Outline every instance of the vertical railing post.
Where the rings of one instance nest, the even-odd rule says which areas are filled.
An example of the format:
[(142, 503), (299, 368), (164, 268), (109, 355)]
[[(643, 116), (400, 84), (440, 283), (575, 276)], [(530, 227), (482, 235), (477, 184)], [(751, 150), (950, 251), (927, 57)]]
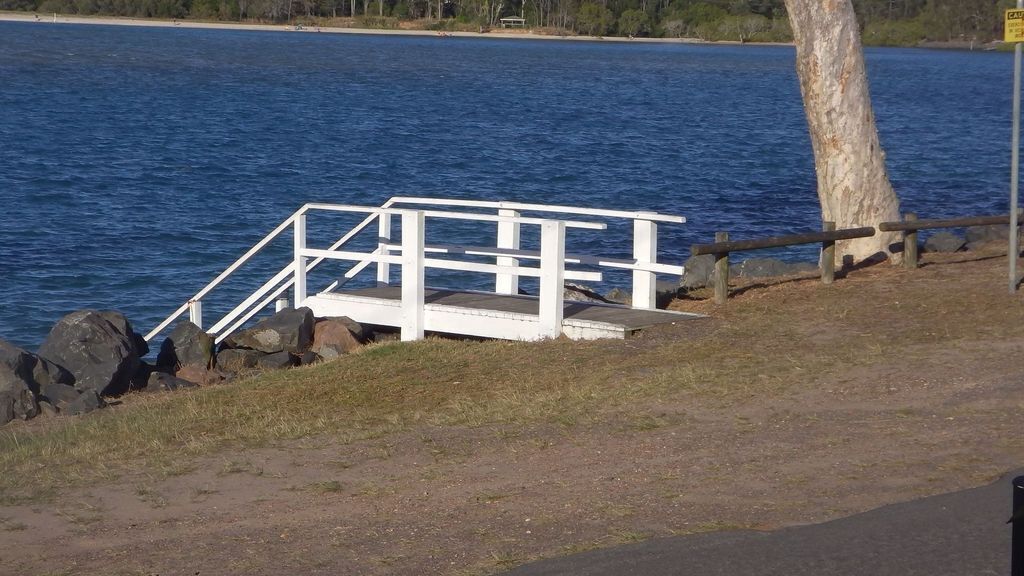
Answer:
[(304, 212), (296, 215), (294, 222), (294, 284), (293, 288), (294, 292), (294, 307), (299, 308), (306, 298), (306, 258), (302, 254), (306, 247), (306, 213)]
[(401, 341), (421, 340), (424, 336), (425, 258), (424, 252), (425, 240), (425, 219), (423, 211), (415, 210), (402, 211), (401, 221), (402, 231), (401, 282)]
[(275, 302), (275, 312), (279, 312), (289, 307), (289, 301), (287, 297), (283, 296), (277, 298)]
[[(835, 259), (835, 240), (827, 240), (822, 242), (821, 265), (821, 276), (823, 284), (828, 285), (834, 283)], [(823, 232), (829, 232), (835, 231), (836, 227), (835, 222), (825, 221), (823, 224)]]
[(189, 317), (191, 322), (200, 328), (203, 328), (202, 300), (189, 300)]
[(565, 221), (555, 220), (541, 223), (541, 246), (539, 312), (539, 338), (556, 338), (561, 335), (564, 312), (565, 235)]
[[(916, 269), (918, 266), (918, 231), (915, 229), (904, 231), (904, 264), (907, 269)], [(904, 216), (904, 222), (908, 223), (917, 221), (917, 217), (915, 213), (906, 213)]]
[[(380, 213), (378, 216), (378, 253), (384, 255), (388, 255), (389, 251), (387, 247), (391, 241), (391, 233), (392, 215), (388, 213)], [(390, 285), (390, 264), (386, 262), (377, 262), (377, 277), (376, 282), (378, 287)]]
[[(715, 265), (714, 300), (716, 304), (723, 304), (727, 301), (728, 295), (729, 269), (729, 252), (715, 253)], [(729, 236), (728, 232), (721, 231), (716, 233), (715, 238), (716, 243), (729, 241)]]
[(1008, 522), (1012, 524), (1011, 549), (1011, 576), (1024, 576), (1024, 476), (1017, 476), (1012, 481), (1012, 503), (1011, 516)]
[[(654, 221), (636, 219), (633, 223), (634, 231), (633, 257), (637, 264), (649, 264), (657, 261), (657, 225)], [(633, 270), (632, 307), (643, 309), (656, 309), (656, 273), (643, 270)]]
[[(520, 249), (520, 222), (499, 221), (497, 225), (497, 241), (496, 246), (499, 248), (516, 250)], [(511, 273), (496, 273), (495, 288), (496, 293), (510, 295), (518, 294), (518, 275)], [(516, 258), (505, 256), (498, 256), (495, 263), (500, 266), (518, 266), (519, 262)], [(520, 212), (509, 209), (499, 209), (498, 215), (508, 217), (520, 217)]]

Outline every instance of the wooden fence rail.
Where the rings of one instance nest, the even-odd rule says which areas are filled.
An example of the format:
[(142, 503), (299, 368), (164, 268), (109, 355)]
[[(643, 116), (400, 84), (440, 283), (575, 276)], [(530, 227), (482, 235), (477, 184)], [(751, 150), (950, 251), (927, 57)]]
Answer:
[(946, 219), (928, 219), (918, 220), (916, 213), (905, 213), (902, 221), (894, 222), (883, 222), (878, 225), (878, 229), (883, 232), (898, 231), (904, 232), (904, 266), (911, 269), (917, 268), (919, 259), (918, 252), (918, 241), (917, 232), (924, 229), (957, 228), (974, 226), (1010, 224), (1010, 215), (980, 216)]
[(762, 249), (812, 243), (822, 243), (822, 282), (829, 285), (834, 281), (835, 241), (874, 236), (876, 230), (872, 227), (835, 230), (835, 222), (823, 222), (823, 232), (814, 232), (746, 240), (729, 241), (728, 232), (716, 232), (716, 243), (708, 244), (696, 244), (691, 247), (691, 254), (695, 256), (711, 254), (715, 255), (715, 303), (722, 304), (728, 299), (728, 257), (730, 252)]

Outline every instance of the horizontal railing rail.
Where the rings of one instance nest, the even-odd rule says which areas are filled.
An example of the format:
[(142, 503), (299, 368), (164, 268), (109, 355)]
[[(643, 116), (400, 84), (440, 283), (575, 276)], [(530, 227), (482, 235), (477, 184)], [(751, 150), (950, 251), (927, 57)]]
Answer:
[(926, 229), (959, 228), (973, 226), (998, 225), (1010, 225), (1010, 215), (975, 216), (945, 219), (918, 219), (915, 213), (904, 213), (902, 221), (890, 221), (879, 223), (878, 229), (885, 232), (896, 231), (903, 232), (903, 260), (905, 268), (914, 269), (919, 266), (918, 231)]
[(708, 255), (715, 255), (714, 288), (714, 299), (717, 304), (724, 304), (728, 298), (729, 268), (729, 252), (754, 250), (815, 243), (822, 243), (821, 266), (821, 276), (823, 284), (830, 284), (834, 281), (835, 253), (835, 241), (874, 236), (876, 230), (872, 227), (864, 227), (836, 230), (834, 222), (824, 222), (822, 231), (745, 240), (730, 241), (728, 232), (716, 232), (716, 243), (706, 244), (696, 244), (691, 247), (691, 254), (695, 256)]

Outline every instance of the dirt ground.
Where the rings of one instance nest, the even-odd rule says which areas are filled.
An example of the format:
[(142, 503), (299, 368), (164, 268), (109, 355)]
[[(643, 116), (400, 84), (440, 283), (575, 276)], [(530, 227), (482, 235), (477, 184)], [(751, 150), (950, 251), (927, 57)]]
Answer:
[[(767, 529), (829, 520), (887, 504), (984, 484), (1024, 462), (1024, 437), (1020, 433), (1024, 393), (1023, 295), (1007, 296), (1004, 258), (961, 255), (937, 260), (914, 272), (883, 265), (854, 272), (827, 288), (814, 279), (762, 282), (745, 287), (724, 308), (696, 298), (676, 301), (674, 308), (707, 312), (713, 317), (697, 329), (684, 325), (659, 328), (624, 342), (604, 342), (610, 356), (639, 348), (672, 346), (728, 332), (755, 363), (768, 353), (795, 365), (800, 377), (770, 387), (737, 381), (739, 392), (690, 389), (657, 395), (584, 422), (541, 421), (520, 426), (422, 427), (351, 444), (324, 437), (280, 442), (270, 447), (223, 452), (183, 463), (176, 475), (155, 475), (142, 469), (85, 487), (71, 487), (49, 500), (0, 508), (0, 574), (189, 574), (487, 574), (531, 560), (660, 536), (736, 528)], [(881, 360), (822, 355), (860, 338), (876, 342)], [(761, 333), (742, 336), (744, 323), (757, 315)], [(900, 337), (899, 354), (882, 353)], [(772, 381), (770, 372), (749, 378)]]

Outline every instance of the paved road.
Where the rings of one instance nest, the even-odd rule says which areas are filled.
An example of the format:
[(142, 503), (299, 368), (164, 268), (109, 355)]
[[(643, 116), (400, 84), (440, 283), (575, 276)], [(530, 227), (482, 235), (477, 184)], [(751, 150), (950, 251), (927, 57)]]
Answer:
[(1009, 575), (1010, 539), (1011, 478), (1024, 473), (1018, 470), (989, 486), (897, 504), (822, 524), (786, 528), (771, 532), (734, 531), (667, 538), (532, 563), (508, 572), (508, 576), (560, 576), (575, 575), (714, 576), (718, 575), (797, 576), (900, 576), (929, 575), (958, 576)]

